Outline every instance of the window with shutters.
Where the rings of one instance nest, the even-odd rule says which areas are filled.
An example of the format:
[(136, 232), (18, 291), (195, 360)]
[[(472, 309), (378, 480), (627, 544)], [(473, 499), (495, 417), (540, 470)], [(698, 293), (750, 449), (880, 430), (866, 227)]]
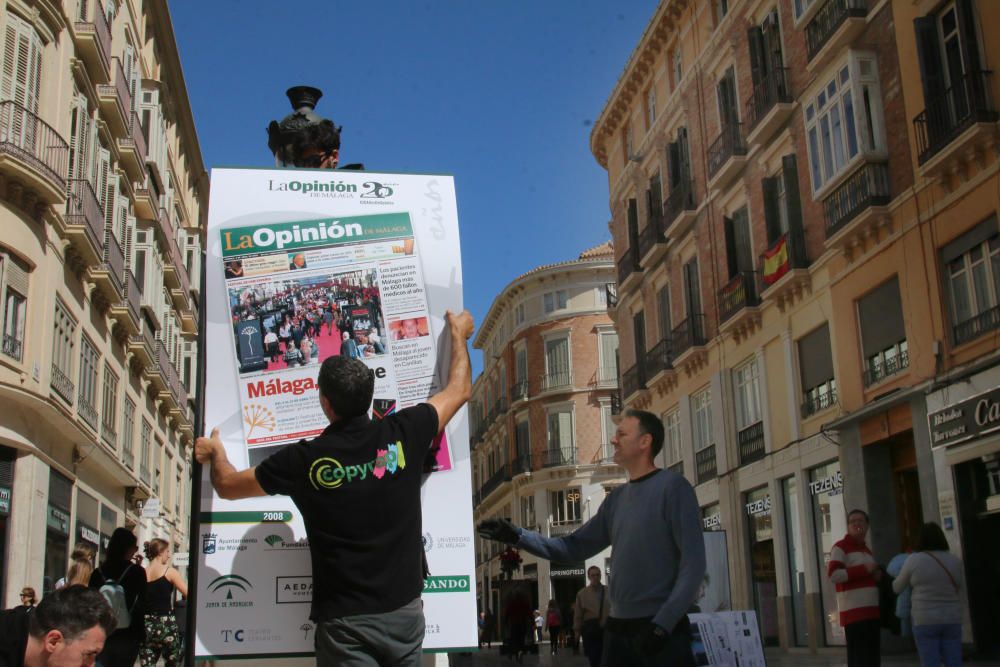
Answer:
[(860, 326), (864, 371), (864, 385), (868, 387), (905, 370), (909, 365), (908, 347), (897, 277), (893, 277), (856, 302)]
[(647, 226), (654, 230), (660, 231), (660, 222), (662, 218), (663, 208), (662, 183), (660, 172), (658, 171), (649, 179), (649, 186), (646, 191)]
[(804, 118), (813, 194), (817, 198), (862, 160), (877, 160), (886, 158), (886, 142), (881, 92), (875, 55), (851, 50), (848, 56), (835, 70), (833, 74), (822, 79), (823, 86), (805, 100)]
[(691, 401), (692, 419), (694, 450), (698, 452), (714, 444), (712, 421), (711, 390), (707, 388), (702, 391), (691, 395)]
[(573, 487), (569, 489), (552, 491), (550, 497), (551, 522), (553, 526), (559, 526), (569, 524), (579, 523), (582, 517), (581, 508), (582, 493), (579, 487)]
[(736, 91), (735, 75), (734, 68), (730, 67), (722, 78), (717, 84), (716, 89), (720, 127), (724, 128), (739, 122), (739, 118), (738, 101)]
[(525, 304), (523, 301), (515, 306), (515, 325), (518, 326), (524, 323), (525, 319)]
[(712, 4), (716, 26), (718, 25), (729, 12), (729, 0), (713, 0)]
[(548, 314), (559, 310), (563, 310), (567, 308), (567, 290), (556, 290), (549, 292), (543, 294), (543, 300), (544, 312)]
[(753, 128), (779, 102), (787, 103), (792, 101), (787, 81), (782, 50), (778, 8), (772, 8), (761, 23), (748, 29), (748, 42), (750, 59), (751, 79), (753, 86), (751, 100), (747, 106), (748, 114), (748, 127)]
[(762, 179), (764, 212), (768, 249), (761, 256), (761, 265), (762, 281), (765, 288), (776, 282), (792, 268), (804, 268), (808, 266), (808, 259), (806, 254), (796, 158), (794, 154), (782, 156), (782, 171), (775, 176)]
[(77, 92), (72, 103), (70, 120), (69, 167), (68, 177), (72, 180), (88, 179), (91, 172), (92, 141), (96, 131), (93, 120), (90, 115), (86, 98)]
[(980, 43), (974, 0), (955, 0), (946, 3), (933, 14), (915, 19), (916, 46), (926, 109), (914, 119), (914, 127), (917, 138), (919, 163), (923, 163), (951, 142), (973, 123), (997, 121), (997, 116), (991, 97), (990, 72), (982, 69)]
[(16, 257), (0, 252), (0, 284), (3, 296), (3, 328), (2, 353), (17, 361), (22, 361), (24, 348), (29, 273), (25, 265)]
[[(0, 82), (0, 99), (12, 101), (30, 113), (37, 115), (39, 107), (39, 93), (41, 85), (41, 71), (43, 43), (35, 28), (28, 22), (8, 10), (5, 22), (5, 35), (2, 78)], [(24, 127), (17, 127), (23, 131)]]
[(536, 525), (535, 502), (534, 495), (530, 495), (520, 496), (520, 511), (521, 525), (530, 529)]
[(104, 370), (101, 417), (101, 436), (112, 448), (117, 448), (117, 415), (118, 387), (119, 379), (109, 365), (105, 364)]
[(750, 235), (750, 226), (748, 210), (745, 206), (733, 213), (732, 218), (724, 217), (724, 227), (729, 278), (734, 278), (739, 274), (753, 271), (753, 254)]
[(667, 467), (682, 461), (682, 455), (680, 431), (680, 410), (676, 408), (663, 414), (662, 419), (664, 427), (664, 455)]
[(99, 353), (96, 346), (84, 335), (81, 341), (81, 352), (79, 374), (79, 394), (78, 413), (90, 426), (96, 429), (98, 420), (97, 403), (97, 393)]
[(571, 406), (561, 406), (549, 409), (547, 416), (547, 426), (548, 432), (546, 464), (551, 466), (575, 463), (575, 455), (573, 417), (573, 411)]
[(656, 103), (656, 93), (655, 86), (650, 85), (645, 92), (645, 108), (645, 123), (647, 132), (655, 122), (657, 114)]
[(1000, 232), (995, 214), (941, 249), (942, 265), (945, 269), (954, 344), (959, 345), (1000, 328)]
[(758, 365), (756, 357), (751, 357), (747, 362), (733, 370), (733, 383), (736, 407), (737, 430), (741, 431), (761, 421), (761, 409)]
[(794, 0), (793, 4), (795, 17), (796, 21), (800, 21), (805, 14), (813, 7), (822, 4), (822, 0)]
[(126, 396), (124, 402), (122, 417), (122, 459), (128, 469), (133, 471), (135, 466), (134, 451), (135, 420), (136, 406), (134, 402)]
[(150, 467), (152, 442), (152, 427), (147, 420), (143, 418), (141, 425), (140, 452), (140, 477), (147, 485), (151, 485), (151, 471)]
[(678, 87), (683, 77), (683, 67), (681, 46), (677, 45), (673, 52), (671, 60), (672, 62), (672, 66), (673, 84), (674, 88)]
[(670, 291), (670, 284), (665, 284), (657, 290), (656, 295), (657, 317), (658, 333), (661, 340), (669, 339), (672, 328), (670, 306), (671, 302)]
[(824, 323), (821, 327), (802, 337), (797, 343), (801, 386), (803, 395), (801, 410), (803, 418), (808, 417), (837, 403), (837, 390), (833, 367), (832, 350), (828, 324)]
[(54, 328), (53, 333), (52, 372), (51, 384), (56, 391), (67, 403), (71, 404), (75, 401), (72, 369), (75, 356), (75, 331), (76, 323), (58, 297), (55, 306)]
[(604, 400), (600, 402), (600, 410), (602, 429), (602, 444), (601, 459), (604, 461), (610, 461), (613, 457), (614, 452), (612, 442), (616, 432), (616, 425), (613, 418), (610, 400)]
[(598, 332), (598, 343), (599, 361), (598, 382), (604, 384), (616, 384), (618, 375), (619, 342), (617, 333), (612, 330), (602, 330)]
[(543, 379), (543, 389), (548, 389), (569, 386), (571, 379), (570, 375), (571, 371), (569, 340), (568, 335), (562, 334), (545, 340), (545, 375)]

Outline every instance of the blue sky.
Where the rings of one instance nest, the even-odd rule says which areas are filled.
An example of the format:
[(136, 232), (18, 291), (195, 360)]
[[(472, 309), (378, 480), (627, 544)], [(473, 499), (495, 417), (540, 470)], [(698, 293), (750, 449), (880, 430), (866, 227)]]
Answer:
[[(291, 111), (284, 92), (290, 85), (309, 84), (325, 92), (316, 112), (343, 126), (341, 163), (362, 162), (371, 170), (454, 174), (456, 181), (462, 242), (466, 306), (480, 322), (498, 292), (514, 277), (541, 264), (565, 260), (609, 238), (607, 176), (589, 152), (589, 132), (657, 4), (654, 0), (497, 2), (474, 1), (357, 3), (171, 0), (169, 5), (206, 167), (274, 165), (266, 146), (265, 126)], [(472, 355), (478, 373), (480, 354)]]

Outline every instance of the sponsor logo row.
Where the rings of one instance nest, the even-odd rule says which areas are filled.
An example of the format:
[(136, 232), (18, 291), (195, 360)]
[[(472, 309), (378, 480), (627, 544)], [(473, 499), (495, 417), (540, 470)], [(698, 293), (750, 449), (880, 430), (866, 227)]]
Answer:
[[(308, 540), (304, 538), (294, 541), (289, 541), (277, 534), (271, 534), (261, 539), (254, 537), (245, 537), (221, 538), (215, 533), (202, 533), (202, 553), (207, 555), (226, 552), (245, 552), (252, 548), (267, 551), (300, 550), (309, 548)], [(445, 536), (436, 538), (428, 532), (421, 535), (424, 551), (472, 548), (471, 536)]]
[[(248, 578), (234, 574), (219, 575), (207, 585), (208, 596), (204, 604), (205, 609), (232, 608), (246, 608), (254, 606), (254, 586)], [(274, 587), (276, 604), (310, 603), (312, 599), (313, 582), (311, 576), (276, 576)], [(471, 591), (470, 577), (466, 575), (445, 576), (429, 576), (424, 583), (424, 594), (439, 593), (462, 593)]]

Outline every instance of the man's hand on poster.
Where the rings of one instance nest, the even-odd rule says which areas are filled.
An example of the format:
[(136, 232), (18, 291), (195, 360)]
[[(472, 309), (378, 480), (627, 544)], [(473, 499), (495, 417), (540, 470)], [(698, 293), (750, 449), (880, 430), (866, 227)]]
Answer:
[(461, 336), (462, 340), (467, 340), (471, 337), (474, 330), (474, 321), (472, 316), (467, 309), (458, 314), (455, 314), (448, 310), (445, 315), (446, 321), (451, 328), (453, 336)]
[(217, 450), (222, 450), (223, 444), (219, 436), (219, 428), (214, 428), (211, 433), (211, 437), (200, 437), (196, 439), (194, 450), (195, 458), (200, 464), (211, 463)]
[(517, 543), (520, 539), (521, 529), (517, 526), (508, 520), (503, 518), (496, 518), (482, 521), (477, 527), (477, 531), (480, 536), (492, 540), (501, 542), (512, 545)]

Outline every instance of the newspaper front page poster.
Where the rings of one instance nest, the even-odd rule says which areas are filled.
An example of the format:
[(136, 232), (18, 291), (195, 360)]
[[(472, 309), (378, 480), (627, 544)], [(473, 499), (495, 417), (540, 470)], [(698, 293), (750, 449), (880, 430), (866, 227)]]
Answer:
[[(454, 182), (450, 176), (314, 170), (213, 169), (206, 249), (207, 330), (205, 408), (207, 430), (217, 425), (231, 462), (239, 469), (258, 464), (276, 450), (316, 436), (328, 425), (319, 403), (317, 379), (320, 363), (330, 355), (351, 354), (370, 366), (376, 378), (371, 417), (376, 420), (423, 401), (444, 383), (446, 370), (438, 365), (445, 310), (462, 310), (462, 276)], [(281, 495), (227, 502), (215, 496), (206, 470), (202, 478), (198, 567), (196, 656), (200, 658), (304, 656), (313, 654), (315, 624), (309, 618), (312, 585), (308, 543), (300, 515), (290, 499)], [(467, 414), (464, 408), (451, 422), (426, 461), (405, 463), (423, 466), (426, 477), (422, 488), (423, 542), (431, 575), (424, 584), (425, 650), (477, 646), (470, 469)], [(387, 451), (386, 466), (404, 465)], [(329, 470), (330, 475), (349, 474), (350, 470)]]

